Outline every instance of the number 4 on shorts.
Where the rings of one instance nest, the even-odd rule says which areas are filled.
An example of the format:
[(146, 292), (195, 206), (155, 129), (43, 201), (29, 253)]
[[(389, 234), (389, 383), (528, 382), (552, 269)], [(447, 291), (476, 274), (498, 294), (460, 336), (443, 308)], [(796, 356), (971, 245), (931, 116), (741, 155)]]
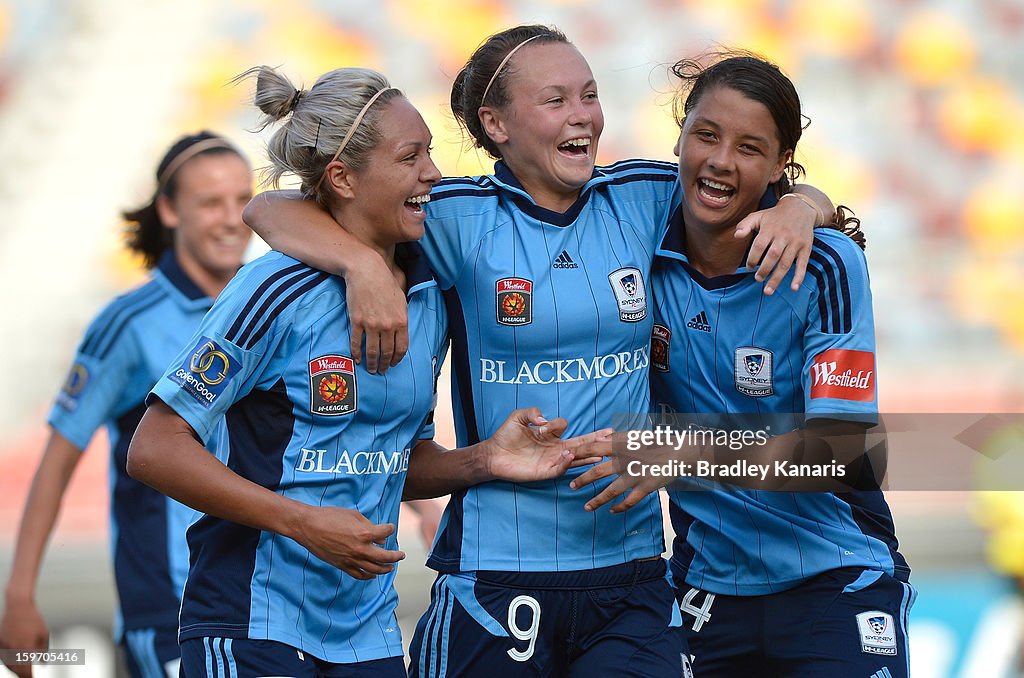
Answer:
[[(704, 592), (696, 588), (691, 588), (684, 596), (680, 606), (680, 612), (694, 616), (694, 623), (692, 628), (694, 632), (699, 632), (704, 623), (709, 622), (711, 618), (711, 609), (715, 598), (715, 594)], [(693, 603), (697, 595), (704, 593), (703, 603), (699, 608)]]

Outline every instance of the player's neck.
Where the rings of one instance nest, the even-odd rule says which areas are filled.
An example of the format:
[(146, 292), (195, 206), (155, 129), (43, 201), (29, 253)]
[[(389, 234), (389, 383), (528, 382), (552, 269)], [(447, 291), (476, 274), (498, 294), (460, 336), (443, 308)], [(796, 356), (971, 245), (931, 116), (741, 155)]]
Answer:
[(738, 268), (742, 266), (752, 238), (737, 239), (733, 236), (734, 227), (723, 228), (719, 227), (713, 228), (692, 227), (688, 224), (686, 228), (686, 252), (689, 263), (703, 275), (710, 278), (735, 273)]
[(179, 251), (174, 254), (178, 264), (190, 280), (208, 297), (215, 298), (220, 294), (237, 272), (237, 269), (226, 271), (215, 271), (204, 266), (191, 256), (184, 255)]
[(399, 285), (405, 290), (405, 277), (404, 272), (398, 264), (396, 257), (396, 242), (381, 241), (375, 236), (379, 235), (377, 225), (356, 210), (336, 206), (331, 209), (332, 216), (342, 229), (348, 232), (361, 244), (381, 256)]

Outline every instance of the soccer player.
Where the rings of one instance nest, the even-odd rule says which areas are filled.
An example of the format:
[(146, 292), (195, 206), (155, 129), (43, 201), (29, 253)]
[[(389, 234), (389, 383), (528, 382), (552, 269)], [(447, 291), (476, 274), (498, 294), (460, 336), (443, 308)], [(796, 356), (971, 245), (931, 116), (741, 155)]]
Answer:
[[(252, 175), (246, 160), (226, 139), (208, 132), (183, 137), (170, 147), (157, 167), (157, 188), (149, 204), (123, 214), (133, 225), (127, 240), (129, 248), (142, 256), (153, 277), (148, 283), (112, 301), (89, 326), (48, 420), (51, 431), (22, 515), (0, 629), (0, 647), (16, 649), (46, 649), (49, 631), (35, 601), (35, 589), (45, 546), (53, 529), (65, 489), (96, 428), (107, 425), (111, 447), (111, 489), (112, 557), (119, 600), (115, 632), (117, 640), (126, 647), (128, 667), (133, 676), (177, 675), (177, 615), (188, 563), (184, 532), (196, 513), (128, 477), (124, 469), (127, 447), (144, 410), (143, 399), (239, 267), (252, 233), (241, 220), (242, 209), (251, 197)], [(31, 675), (31, 666), (10, 667), (21, 676)]]
[[(452, 109), (479, 146), (498, 160), (493, 176), (442, 180), (433, 190), (423, 244), (448, 303), (453, 345), (454, 408), (459, 445), (471, 444), (495, 432), (505, 407), (535, 403), (569, 420), (572, 435), (608, 427), (617, 413), (646, 412), (649, 402), (650, 267), (678, 197), (676, 167), (640, 159), (594, 168), (604, 122), (595, 80), (586, 61), (561, 32), (544, 26), (520, 26), (491, 36), (471, 57), (452, 85)], [(682, 643), (673, 592), (666, 582), (660, 505), (655, 497), (627, 516), (585, 513), (567, 486), (571, 476), (541, 483), (489, 482), (457, 491), (450, 501), (428, 564), (439, 572), (430, 608), (421, 620), (411, 646), (413, 676), (465, 675), (484, 666), (494, 675), (580, 675), (614, 669), (617, 675), (666, 675), (680, 672)], [(346, 277), (353, 317), (353, 355), (361, 345), (365, 327), (367, 363), (393, 364), (403, 351), (402, 341), (380, 328), (392, 307), (386, 277), (373, 272), (378, 259), (330, 229), (330, 221), (313, 202), (272, 198), (254, 200), (246, 213), (251, 225), (278, 248)], [(768, 248), (787, 265), (799, 259), (800, 242), (808, 243), (816, 209), (787, 199), (772, 212), (754, 217), (762, 225), (754, 261)]]
[[(778, 676), (812, 678), (826, 675), (895, 678), (908, 676), (907, 615), (916, 594), (908, 583), (910, 569), (898, 550), (891, 514), (865, 455), (865, 429), (877, 421), (875, 339), (868, 274), (859, 229), (849, 229), (859, 242), (837, 229), (817, 229), (809, 269), (812, 284), (768, 298), (743, 266), (747, 241), (732, 238), (735, 225), (755, 208), (767, 188), (784, 199), (802, 169), (792, 158), (803, 128), (797, 90), (777, 67), (757, 57), (742, 55), (723, 59), (704, 69), (696, 62), (681, 60), (674, 69), (689, 91), (677, 117), (681, 130), (677, 145), (683, 200), (655, 267), (654, 344), (660, 346), (651, 374), (655, 411), (689, 419), (693, 414), (747, 414), (748, 443), (700, 442), (658, 458), (695, 464), (725, 459), (767, 464), (770, 470), (762, 480), (730, 476), (725, 487), (711, 483), (695, 469), (672, 487), (670, 513), (676, 534), (671, 563), (697, 676)], [(588, 504), (592, 510), (631, 489), (630, 495), (612, 510), (624, 511), (663, 480), (623, 475)], [(822, 491), (763, 491), (789, 487), (790, 474), (808, 474)], [(586, 472), (577, 485), (605, 475), (613, 460)], [(802, 430), (777, 427), (796, 413), (806, 420)], [(772, 435), (755, 443), (753, 436), (767, 431)]]
[(405, 361), (383, 375), (370, 374), (347, 354), (349, 326), (343, 281), (274, 251), (242, 269), (218, 300), (187, 345), (154, 388), (149, 407), (128, 452), (130, 474), (205, 513), (188, 532), (191, 563), (179, 618), (183, 676), (406, 676), (396, 612), (393, 565), (405, 555), (396, 549), (395, 528), (407, 468), (423, 463), (430, 470), (417, 475), (417, 496), (432, 496), (498, 477), (529, 481), (562, 473), (572, 458), (569, 441), (559, 440), (565, 420), (544, 421), (537, 409), (515, 411), (493, 436), (468, 450), (446, 452), (430, 441), (436, 380), (448, 337), (444, 301), (418, 246), (430, 191), (440, 176), (429, 155), (431, 135), (416, 108), (378, 72), (348, 67), (325, 74), (307, 91), (298, 89), (272, 68), (254, 70), (257, 80), (255, 100), (267, 123), (287, 118), (268, 144), (275, 179), (287, 171), (300, 178), (303, 190), (331, 213), (335, 225), (383, 259), (408, 299), (411, 343)]

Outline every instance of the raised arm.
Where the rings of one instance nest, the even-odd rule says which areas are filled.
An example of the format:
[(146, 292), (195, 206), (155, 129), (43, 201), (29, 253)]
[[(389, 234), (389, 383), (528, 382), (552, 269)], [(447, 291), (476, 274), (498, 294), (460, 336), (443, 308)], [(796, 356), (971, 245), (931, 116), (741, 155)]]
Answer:
[(140, 424), (129, 448), (127, 466), (129, 475), (173, 498), (202, 512), (227, 520), (291, 538), (305, 547), (314, 555), (358, 579), (369, 579), (393, 570), (393, 564), (406, 556), (403, 552), (386, 550), (376, 545), (382, 543), (396, 530), (393, 524), (375, 525), (355, 510), (336, 507), (315, 507), (285, 497), (236, 474), (203, 447), (188, 423), (163, 402), (157, 401), (150, 406)]
[(747, 265), (749, 269), (756, 269), (755, 278), (760, 281), (767, 280), (763, 290), (766, 295), (771, 295), (779, 286), (790, 269), (795, 265), (791, 288), (795, 291), (799, 288), (805, 275), (811, 251), (814, 229), (834, 219), (835, 210), (832, 202), (825, 193), (808, 184), (796, 184), (789, 199), (780, 199), (775, 207), (750, 214), (737, 225), (735, 233), (736, 238), (745, 238), (753, 232), (757, 233), (748, 254)]
[[(4, 617), (0, 621), (0, 649), (44, 650), (48, 647), (49, 631), (36, 602), (36, 588), (44, 552), (56, 522), (64, 494), (75, 469), (81, 458), (82, 451), (56, 431), (52, 431), (32, 482), (19, 527), (11, 570), (5, 591)], [(32, 676), (31, 664), (8, 667), (19, 676)]]
[(352, 329), (350, 340), (352, 356), (357, 363), (361, 361), (364, 336), (366, 347), (366, 366), (369, 372), (384, 372), (403, 358), (408, 348), (407, 306), (404, 290), (398, 285), (383, 258), (339, 226), (332, 217), (313, 201), (303, 199), (299, 191), (269, 191), (255, 196), (245, 208), (242, 219), (273, 248), (314, 267), (343, 277), (346, 282), (346, 294)]

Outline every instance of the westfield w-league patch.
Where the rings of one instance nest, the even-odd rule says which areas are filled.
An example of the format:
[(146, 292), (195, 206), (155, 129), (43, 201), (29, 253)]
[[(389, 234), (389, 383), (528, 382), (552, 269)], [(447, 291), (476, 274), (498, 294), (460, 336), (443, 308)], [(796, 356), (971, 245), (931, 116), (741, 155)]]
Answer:
[(533, 284), (530, 280), (518, 278), (505, 278), (497, 281), (496, 288), (497, 322), (504, 325), (513, 326), (521, 326), (532, 323), (532, 292)]
[(330, 417), (350, 414), (357, 410), (357, 385), (353, 360), (349, 357), (337, 355), (328, 355), (315, 358), (309, 362), (309, 371), (311, 398), (311, 413)]
[(670, 369), (670, 358), (671, 330), (663, 325), (655, 324), (652, 329), (651, 352), (651, 366), (655, 369), (662, 372), (668, 372)]

